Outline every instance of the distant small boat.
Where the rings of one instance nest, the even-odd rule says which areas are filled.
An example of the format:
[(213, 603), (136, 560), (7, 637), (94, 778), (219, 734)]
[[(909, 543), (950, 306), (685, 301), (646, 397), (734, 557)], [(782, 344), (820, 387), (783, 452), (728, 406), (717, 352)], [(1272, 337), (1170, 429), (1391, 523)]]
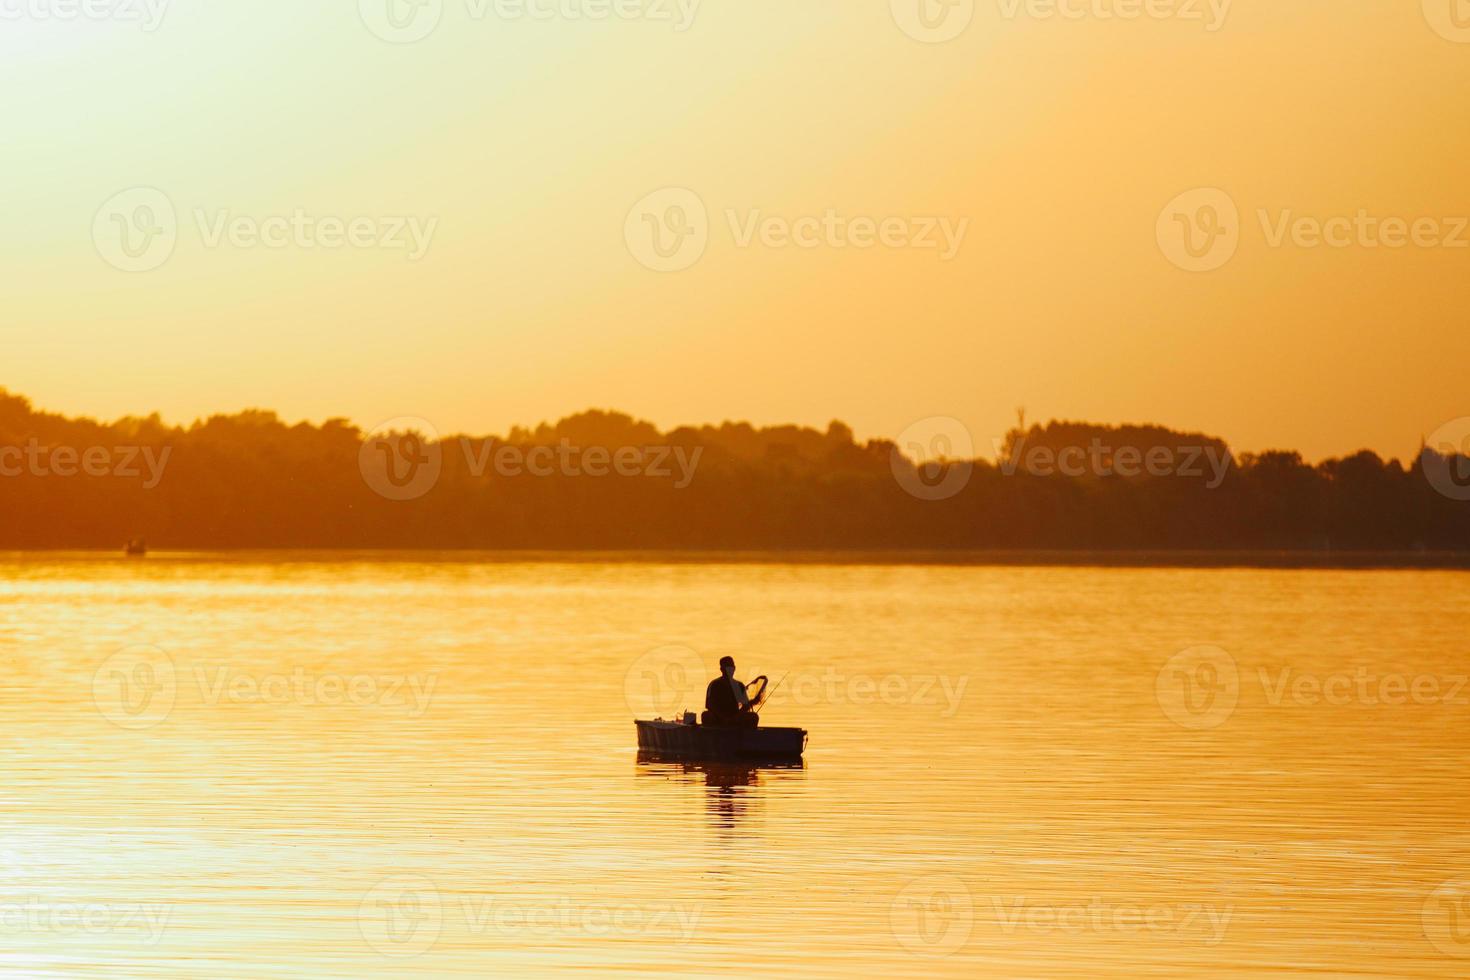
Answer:
[(125, 546), (124, 552), (126, 556), (135, 557), (141, 557), (147, 554), (147, 547), (144, 538), (135, 538), (129, 540)]
[(636, 720), (638, 746), (641, 751), (673, 758), (708, 760), (754, 759), (765, 760), (794, 760), (801, 758), (809, 734), (801, 728), (739, 728), (696, 724), (690, 720)]

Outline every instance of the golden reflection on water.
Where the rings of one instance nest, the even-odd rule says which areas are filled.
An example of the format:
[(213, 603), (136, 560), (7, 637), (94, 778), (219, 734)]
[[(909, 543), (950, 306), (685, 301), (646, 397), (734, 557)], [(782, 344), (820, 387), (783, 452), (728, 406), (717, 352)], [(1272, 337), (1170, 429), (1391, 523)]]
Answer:
[[(1273, 974), (1459, 976), (1470, 974), (1470, 843), (1463, 759), (1470, 717), (1466, 576), (1457, 572), (550, 562), (268, 556), (160, 556), (141, 561), (62, 555), (0, 558), (0, 655), (6, 787), (0, 814), (0, 970), (15, 976), (313, 976), (654, 975), (1118, 977)], [(812, 732), (804, 766), (772, 769), (639, 758), (629, 695), (647, 680), (670, 710), (692, 706), (725, 652), (749, 675), (788, 676), (764, 718)]]

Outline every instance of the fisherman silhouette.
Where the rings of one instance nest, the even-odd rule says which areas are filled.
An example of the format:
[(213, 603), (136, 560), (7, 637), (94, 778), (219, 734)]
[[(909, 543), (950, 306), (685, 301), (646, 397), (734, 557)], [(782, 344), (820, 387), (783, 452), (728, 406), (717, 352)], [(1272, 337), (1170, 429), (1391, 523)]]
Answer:
[[(702, 724), (716, 726), (753, 728), (759, 725), (758, 709), (761, 695), (752, 700), (745, 685), (735, 678), (735, 663), (732, 657), (726, 656), (720, 659), (721, 676), (711, 681), (707, 687), (705, 709), (702, 719)], [(760, 694), (764, 694), (764, 678), (759, 678), (762, 682)]]

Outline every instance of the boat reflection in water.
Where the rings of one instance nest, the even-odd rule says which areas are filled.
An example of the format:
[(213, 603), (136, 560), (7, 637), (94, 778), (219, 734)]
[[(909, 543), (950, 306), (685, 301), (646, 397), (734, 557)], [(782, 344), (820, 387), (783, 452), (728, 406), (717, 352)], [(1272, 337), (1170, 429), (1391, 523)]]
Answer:
[(703, 785), (705, 789), (705, 810), (715, 828), (721, 830), (733, 830), (760, 805), (763, 794), (758, 791), (765, 785), (804, 778), (806, 766), (803, 760), (754, 763), (733, 761), (693, 761), (669, 758), (656, 753), (640, 751), (637, 757), (638, 776), (656, 777), (689, 786)]

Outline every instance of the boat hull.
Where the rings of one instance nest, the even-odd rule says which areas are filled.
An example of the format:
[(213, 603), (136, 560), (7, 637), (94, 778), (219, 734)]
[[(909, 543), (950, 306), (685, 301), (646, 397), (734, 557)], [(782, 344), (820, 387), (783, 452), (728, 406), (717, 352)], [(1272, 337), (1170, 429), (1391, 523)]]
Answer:
[(726, 759), (800, 759), (805, 747), (808, 732), (798, 728), (735, 728), (688, 724), (660, 719), (654, 721), (636, 720), (639, 750), (672, 758), (721, 760)]

